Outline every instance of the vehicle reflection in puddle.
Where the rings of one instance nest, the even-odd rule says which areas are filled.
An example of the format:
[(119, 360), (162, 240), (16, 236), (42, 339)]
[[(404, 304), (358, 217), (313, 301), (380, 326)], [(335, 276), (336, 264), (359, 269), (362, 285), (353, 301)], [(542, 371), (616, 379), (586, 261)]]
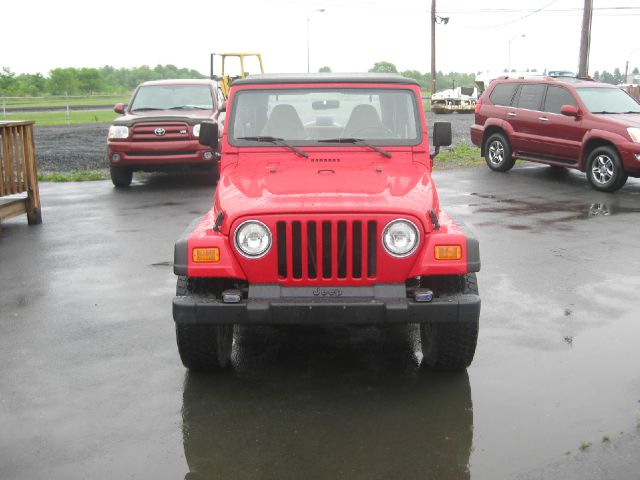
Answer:
[[(640, 213), (640, 207), (625, 206), (615, 203), (594, 202), (589, 204), (579, 203), (572, 200), (566, 202), (558, 201), (549, 201), (543, 198), (537, 198), (526, 200), (514, 198), (501, 198), (495, 195), (489, 194), (471, 193), (470, 195), (490, 201), (486, 202), (469, 204), (473, 213), (497, 213), (506, 215), (512, 218), (524, 219), (527, 223), (507, 224), (506, 227), (513, 230), (535, 230), (542, 226), (555, 225), (561, 228), (570, 229), (567, 223), (576, 220), (582, 220), (621, 214)], [(489, 226), (495, 224), (492, 222), (476, 223), (477, 226)]]
[(190, 471), (185, 478), (276, 478), (333, 479), (411, 478), (469, 479), (468, 466), (473, 437), (473, 414), (468, 373), (442, 374), (419, 372), (414, 351), (415, 333), (407, 328), (288, 327), (284, 328), (235, 329), (234, 369), (219, 375), (186, 374), (183, 397), (183, 438), (185, 455)]

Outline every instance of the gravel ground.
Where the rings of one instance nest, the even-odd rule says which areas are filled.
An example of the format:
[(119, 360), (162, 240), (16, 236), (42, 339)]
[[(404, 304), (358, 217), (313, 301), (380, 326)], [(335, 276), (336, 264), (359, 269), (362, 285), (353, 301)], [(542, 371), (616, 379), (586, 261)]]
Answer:
[[(106, 156), (106, 138), (109, 124), (85, 124), (68, 127), (64, 126), (35, 126), (35, 133), (36, 148), (39, 172), (64, 172), (82, 170), (104, 170), (108, 168)], [(470, 143), (469, 128), (473, 121), (473, 114), (437, 115), (427, 112), (427, 124), (432, 125), (434, 121), (447, 121), (452, 123), (453, 144)]]

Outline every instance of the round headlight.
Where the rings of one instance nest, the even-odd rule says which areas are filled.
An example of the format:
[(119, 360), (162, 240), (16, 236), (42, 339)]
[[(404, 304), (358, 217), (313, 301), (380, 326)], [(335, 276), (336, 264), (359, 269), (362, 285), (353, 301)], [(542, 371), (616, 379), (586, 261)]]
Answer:
[(109, 127), (108, 139), (126, 139), (129, 134), (128, 127), (119, 125), (113, 125)]
[(417, 247), (419, 242), (419, 231), (413, 223), (404, 219), (399, 219), (391, 221), (384, 229), (382, 236), (382, 242), (385, 249), (390, 255), (397, 257), (404, 257), (413, 253)]
[(195, 124), (197, 125), (193, 126), (193, 136), (197, 138), (198, 136), (199, 138), (201, 124)]
[(239, 252), (246, 257), (255, 258), (261, 257), (267, 253), (271, 246), (271, 233), (266, 225), (258, 221), (251, 220), (243, 223), (237, 228), (235, 235), (235, 244)]

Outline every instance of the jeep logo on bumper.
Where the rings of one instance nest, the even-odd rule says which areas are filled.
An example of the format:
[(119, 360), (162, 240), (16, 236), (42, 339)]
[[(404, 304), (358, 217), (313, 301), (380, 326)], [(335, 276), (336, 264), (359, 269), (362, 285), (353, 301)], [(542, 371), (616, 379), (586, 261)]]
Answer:
[(154, 134), (157, 136), (164, 136), (166, 132), (167, 131), (163, 128), (157, 128), (154, 130)]
[(314, 296), (319, 297), (339, 297), (343, 295), (342, 290), (335, 288), (336, 289), (322, 288), (316, 288), (312, 293)]

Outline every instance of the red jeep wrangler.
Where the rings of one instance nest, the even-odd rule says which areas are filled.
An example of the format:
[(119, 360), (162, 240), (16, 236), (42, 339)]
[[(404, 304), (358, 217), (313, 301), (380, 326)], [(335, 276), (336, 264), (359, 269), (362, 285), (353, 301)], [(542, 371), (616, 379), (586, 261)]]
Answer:
[[(210, 212), (193, 223), (175, 245), (174, 273), (179, 276), (173, 306), (179, 352), (184, 366), (194, 370), (221, 370), (230, 360), (234, 324), (420, 324), (424, 364), (439, 370), (465, 369), (473, 359), (478, 333), (480, 302), (475, 274), (480, 268), (478, 240), (441, 210), (431, 175), (432, 159), (419, 85), (413, 80), (396, 75), (367, 74), (347, 75), (313, 75), (258, 75), (235, 81), (230, 92), (222, 144), (221, 175)], [(452, 143), (450, 123), (435, 123), (433, 135), (435, 148)], [(215, 149), (218, 142), (218, 124), (201, 124), (200, 141)]]
[(118, 103), (113, 109), (122, 116), (115, 120), (109, 130), (108, 139), (108, 156), (112, 181), (116, 187), (125, 187), (131, 184), (133, 171), (164, 171), (187, 167), (195, 167), (209, 171), (215, 174), (217, 170), (217, 153), (209, 147), (201, 145), (198, 141), (200, 125), (202, 121), (217, 121), (222, 98), (216, 82), (209, 80), (165, 80), (145, 82), (136, 89), (128, 107)]

